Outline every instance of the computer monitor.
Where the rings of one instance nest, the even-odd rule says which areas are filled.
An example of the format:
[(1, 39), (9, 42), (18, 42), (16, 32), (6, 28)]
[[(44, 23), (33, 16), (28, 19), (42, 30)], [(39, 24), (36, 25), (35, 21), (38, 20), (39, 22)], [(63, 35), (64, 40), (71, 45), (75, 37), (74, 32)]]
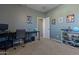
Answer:
[(0, 24), (0, 31), (4, 31), (8, 29), (8, 24)]

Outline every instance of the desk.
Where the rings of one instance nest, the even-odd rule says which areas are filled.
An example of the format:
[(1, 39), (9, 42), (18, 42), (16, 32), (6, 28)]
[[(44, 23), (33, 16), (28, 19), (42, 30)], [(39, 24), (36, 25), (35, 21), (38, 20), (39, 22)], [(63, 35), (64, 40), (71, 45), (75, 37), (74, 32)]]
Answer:
[(0, 49), (5, 50), (5, 54), (6, 54), (6, 50), (11, 47), (13, 47), (13, 39), (15, 34), (16, 36), (15, 32), (11, 32), (5, 31), (7, 32), (0, 32)]
[[(6, 39), (0, 40), (0, 42), (3, 41), (10, 40), (14, 41), (12, 40), (16, 39), (16, 32), (2, 32), (4, 33), (0, 33), (0, 38), (8, 38)], [(29, 40), (29, 37), (33, 34), (34, 34), (38, 35), (38, 40), (40, 40), (40, 31), (26, 31), (26, 35), (25, 33), (26, 38), (25, 39)], [(35, 36), (36, 35), (34, 35), (34, 36)]]
[[(6, 52), (6, 48), (7, 49), (14, 46), (13, 41), (15, 38), (16, 40), (16, 32), (2, 32), (4, 33), (0, 33), (0, 38), (7, 38), (3, 40), (0, 40), (0, 44), (2, 44), (3, 43), (4, 44), (4, 48), (5, 52)], [(40, 40), (40, 31), (26, 31), (25, 34), (26, 38), (24, 38), (28, 40), (30, 36), (30, 35), (34, 34), (38, 35), (38, 40)], [(9, 45), (10, 47), (6, 47)], [(9, 43), (9, 44), (6, 43), (10, 42)], [(25, 40), (24, 39), (24, 41), (25, 41)], [(10, 46), (10, 45), (11, 45), (12, 46)], [(1, 46), (0, 45), (0, 47), (1, 47)], [(2, 43), (1, 43), (1, 42), (2, 42)], [(6, 53), (5, 53), (5, 54), (6, 54)]]
[(6, 50), (8, 47), (8, 32), (6, 31), (4, 32), (0, 32), (0, 49), (4, 50), (3, 49), (5, 50), (5, 54), (6, 54)]

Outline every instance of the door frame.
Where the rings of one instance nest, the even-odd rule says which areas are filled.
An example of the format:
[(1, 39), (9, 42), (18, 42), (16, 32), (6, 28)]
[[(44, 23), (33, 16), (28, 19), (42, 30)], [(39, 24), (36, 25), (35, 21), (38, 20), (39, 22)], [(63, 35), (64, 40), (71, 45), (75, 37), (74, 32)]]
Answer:
[[(37, 31), (38, 29), (39, 31), (38, 27), (39, 23), (38, 25), (39, 21), (38, 20), (41, 19), (42, 19), (43, 22), (43, 17), (39, 16), (37, 16)], [(42, 30), (43, 32), (43, 28), (42, 26)], [(42, 36), (43, 38), (43, 34), (42, 32)]]
[[(49, 30), (49, 38), (46, 38), (46, 39), (50, 39), (51, 38), (51, 34), (50, 34), (51, 33), (50, 31), (51, 31), (50, 29), (52, 28), (50, 27), (52, 25), (50, 24), (50, 17), (45, 17), (45, 18), (43, 18), (44, 19), (43, 22), (44, 22), (45, 18), (49, 18), (49, 28), (48, 29)], [(44, 29), (43, 29), (43, 37), (44, 37)], [(45, 24), (43, 23), (43, 25)], [(44, 27), (43, 27), (44, 28)]]

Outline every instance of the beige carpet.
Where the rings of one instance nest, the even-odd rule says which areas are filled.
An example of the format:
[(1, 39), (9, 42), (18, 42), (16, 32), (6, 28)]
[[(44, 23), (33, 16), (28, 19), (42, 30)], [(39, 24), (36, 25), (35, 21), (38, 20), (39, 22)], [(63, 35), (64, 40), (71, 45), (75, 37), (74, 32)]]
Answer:
[(41, 39), (39, 42), (38, 40), (31, 43), (25, 44), (25, 47), (24, 48), (20, 46), (16, 48), (18, 49), (14, 50), (15, 49), (11, 48), (7, 51), (7, 54), (11, 55), (9, 54), (13, 55), (11, 54), (16, 55), (70, 55), (74, 54), (75, 55), (79, 54), (79, 48), (77, 48), (67, 45), (59, 43), (53, 40), (45, 39)]

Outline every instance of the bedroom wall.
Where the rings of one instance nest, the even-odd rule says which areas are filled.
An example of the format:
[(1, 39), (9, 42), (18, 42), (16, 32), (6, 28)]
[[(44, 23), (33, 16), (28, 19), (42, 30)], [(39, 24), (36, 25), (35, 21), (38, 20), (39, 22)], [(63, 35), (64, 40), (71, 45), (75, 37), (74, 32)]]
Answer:
[[(48, 17), (52, 17), (53, 20), (55, 17), (56, 21), (56, 24), (54, 26), (51, 22), (50, 26), (51, 28), (50, 27), (51, 38), (54, 38), (60, 40), (61, 33), (60, 35), (61, 31), (61, 29), (65, 29), (69, 27), (68, 26), (72, 27), (70, 28), (79, 27), (79, 5), (77, 4), (72, 5), (74, 4), (66, 4), (68, 5), (64, 4), (66, 5), (61, 5), (58, 7), (48, 12), (46, 16)], [(75, 20), (74, 18), (75, 21), (71, 23), (67, 23), (66, 20), (66, 16), (71, 14), (75, 14)], [(63, 18), (63, 22), (62, 22), (58, 19)], [(50, 21), (51, 21), (51, 20), (50, 19)]]
[(11, 31), (15, 31), (17, 29), (26, 29), (26, 31), (28, 27), (30, 27), (29, 25), (27, 28), (26, 23), (27, 16), (32, 16), (32, 26), (31, 27), (32, 29), (37, 27), (37, 16), (44, 17), (44, 14), (40, 12), (35, 11), (31, 9), (24, 6), (18, 5), (8, 5), (4, 4), (6, 5), (0, 5), (0, 23), (5, 23), (9, 24), (9, 30)]
[[(42, 12), (35, 11), (29, 8), (19, 5), (0, 5), (0, 23), (5, 23), (9, 24), (9, 30), (11, 31), (15, 31), (17, 29), (24, 29), (29, 30), (26, 28), (31, 27), (29, 28), (33, 29), (37, 27), (37, 19), (36, 21), (37, 17), (38, 16), (43, 17), (48, 16), (46, 17), (51, 17), (56, 19), (56, 25), (50, 24), (51, 28), (50, 26), (50, 30), (51, 38), (55, 38), (60, 40), (60, 32), (62, 28), (68, 28), (68, 26), (71, 26), (72, 28), (76, 26), (79, 27), (79, 22), (78, 24), (79, 20), (79, 5), (75, 4), (77, 5), (72, 5), (74, 4), (70, 5), (66, 4), (68, 5), (61, 5), (58, 7), (50, 11), (46, 14), (40, 13)], [(75, 14), (75, 22), (71, 23), (66, 23), (66, 16), (70, 14), (74, 14), (73, 13)], [(26, 21), (27, 17), (25, 16), (32, 16), (32, 22), (33, 24), (27, 26)], [(63, 17), (64, 21), (63, 19), (63, 23), (60, 23), (59, 18), (62, 17)]]

